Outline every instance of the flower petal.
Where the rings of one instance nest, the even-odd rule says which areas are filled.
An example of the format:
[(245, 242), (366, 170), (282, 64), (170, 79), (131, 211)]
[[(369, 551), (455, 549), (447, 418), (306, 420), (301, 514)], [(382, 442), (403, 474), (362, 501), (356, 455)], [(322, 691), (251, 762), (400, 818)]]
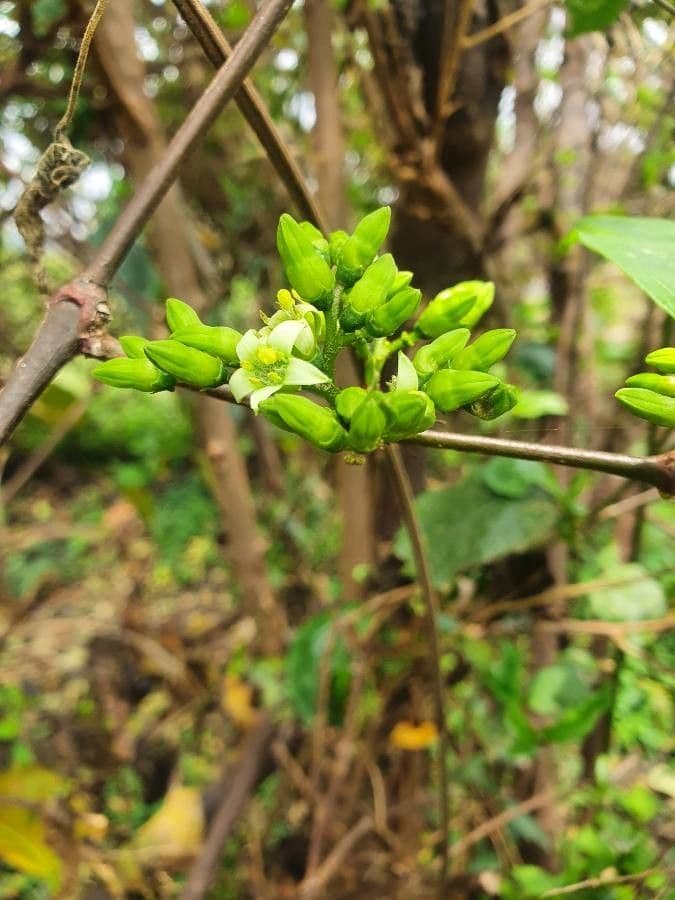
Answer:
[(255, 330), (250, 329), (244, 333), (244, 334), (237, 344), (236, 351), (240, 361), (244, 361), (250, 358), (255, 352), (260, 342)]
[(267, 342), (268, 346), (288, 354), (290, 354), (296, 341), (306, 324), (302, 321), (296, 320), (288, 320), (274, 327), (267, 338)]
[(399, 351), (398, 356), (398, 366), (394, 390), (399, 392), (406, 391), (414, 391), (418, 389), (419, 385), (418, 375), (414, 366), (410, 360), (403, 352)]
[(289, 385), (310, 385), (330, 382), (330, 378), (315, 366), (307, 361), (292, 357), (289, 363), (286, 375), (284, 379), (284, 384)]
[(260, 403), (267, 399), (281, 389), (281, 385), (269, 385), (257, 389), (251, 394), (250, 403), (252, 409), (257, 416), (258, 413), (258, 408)]
[(234, 372), (229, 381), (229, 387), (238, 403), (244, 398), (255, 390), (255, 386), (251, 381), (248, 375), (244, 370), (240, 368)]

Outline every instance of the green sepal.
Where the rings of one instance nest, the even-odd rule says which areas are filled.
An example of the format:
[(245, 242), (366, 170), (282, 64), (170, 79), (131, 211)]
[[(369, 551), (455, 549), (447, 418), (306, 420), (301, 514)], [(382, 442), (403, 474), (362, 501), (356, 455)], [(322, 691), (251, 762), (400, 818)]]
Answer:
[(630, 377), (626, 381), (626, 386), (633, 388), (641, 388), (651, 390), (666, 397), (675, 397), (675, 375), (662, 375), (654, 373), (640, 373)]
[(169, 375), (161, 371), (147, 358), (115, 358), (101, 363), (92, 370), (93, 377), (106, 385), (124, 389), (132, 389), (148, 393), (154, 393), (166, 390), (173, 390), (176, 381)]
[(372, 312), (366, 317), (365, 328), (373, 337), (385, 337), (394, 334), (414, 313), (419, 305), (421, 298), (421, 290), (405, 287)]
[(665, 374), (675, 374), (675, 348), (671, 347), (664, 347), (651, 352), (645, 357), (645, 362)]
[(179, 329), (171, 335), (172, 339), (186, 346), (203, 351), (219, 358), (230, 365), (238, 365), (239, 361), (236, 350), (237, 345), (242, 336), (241, 332), (226, 326), (212, 326), (202, 325), (194, 328)]
[(170, 298), (166, 300), (166, 319), (168, 327), (171, 332), (186, 328), (191, 328), (202, 324), (200, 317), (194, 309), (186, 303), (176, 298)]
[(351, 418), (349, 432), (349, 445), (351, 449), (363, 453), (371, 452), (380, 446), (387, 423), (386, 416), (381, 404), (381, 394), (377, 392), (368, 395), (365, 399), (356, 409)]
[(343, 285), (350, 286), (359, 279), (368, 265), (372, 262), (388, 234), (391, 217), (390, 207), (384, 206), (367, 215), (359, 222), (354, 231), (341, 246), (337, 261), (337, 278)]
[(425, 430), (433, 425), (436, 419), (435, 407), (433, 402), (427, 394), (421, 391), (406, 391), (398, 392), (394, 391), (384, 395), (382, 403), (388, 423), (384, 433), (384, 440), (389, 441), (399, 441)]
[(443, 369), (433, 374), (425, 386), (425, 390), (434, 402), (437, 408), (443, 412), (451, 412), (476, 401), (495, 388), (500, 384), (499, 379), (487, 373), (471, 371)]
[(447, 332), (421, 348), (417, 351), (412, 360), (414, 366), (421, 378), (427, 378), (436, 371), (452, 364), (454, 358), (465, 346), (470, 336), (470, 331), (464, 327)]
[(337, 396), (335, 402), (335, 406), (338, 414), (345, 422), (349, 423), (356, 409), (360, 406), (367, 396), (367, 392), (364, 388), (357, 386), (351, 386), (342, 390)]
[(297, 395), (279, 393), (261, 403), (260, 409), (274, 424), (300, 436), (318, 448), (331, 452), (337, 452), (345, 447), (347, 440), (347, 433), (339, 422), (335, 413), (329, 408), (321, 406), (305, 397)]
[(146, 359), (145, 352), (145, 348), (150, 342), (149, 340), (140, 336), (132, 335), (119, 337), (119, 342), (126, 356), (131, 359)]
[(487, 371), (507, 354), (516, 337), (516, 331), (512, 329), (495, 329), (484, 333), (471, 344), (459, 352), (452, 360), (452, 366), (456, 369), (480, 371)]
[(161, 340), (149, 343), (145, 350), (146, 355), (156, 366), (174, 377), (177, 381), (203, 389), (217, 386), (226, 380), (226, 374), (223, 362), (215, 357), (200, 350), (192, 348), (173, 340)]
[(340, 322), (344, 329), (348, 331), (354, 330), (363, 324), (367, 314), (383, 304), (391, 287), (397, 272), (392, 254), (384, 254), (367, 267), (363, 275), (354, 285), (347, 295), (340, 316)]
[(304, 299), (314, 304), (319, 308), (326, 308), (330, 303), (335, 280), (332, 270), (319, 251), (315, 248), (306, 232), (289, 214), (284, 213), (280, 218), (277, 230), (277, 247), (289, 282), (294, 290)]
[(616, 392), (615, 397), (634, 414), (652, 423), (671, 428), (675, 427), (675, 398), (658, 394), (651, 390), (639, 388), (623, 388)]
[(511, 410), (518, 403), (519, 391), (515, 386), (507, 383), (502, 383), (485, 395), (467, 406), (466, 410), (471, 414), (480, 419), (489, 421), (498, 418)]
[(494, 284), (490, 282), (468, 281), (443, 290), (434, 297), (420, 316), (416, 325), (417, 330), (428, 337), (435, 338), (450, 330), (463, 326), (472, 329), (491, 305), (494, 298)]

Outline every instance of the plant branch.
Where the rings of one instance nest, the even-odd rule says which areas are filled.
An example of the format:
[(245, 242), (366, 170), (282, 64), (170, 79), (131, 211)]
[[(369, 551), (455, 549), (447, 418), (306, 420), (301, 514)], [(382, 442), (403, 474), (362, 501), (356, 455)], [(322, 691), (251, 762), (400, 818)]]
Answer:
[(437, 89), (435, 119), (434, 123), (435, 129), (436, 141), (439, 142), (456, 82), (462, 53), (465, 47), (465, 36), (468, 29), (475, 0), (460, 0), (456, 3), (452, 3), (446, 0), (444, 15), (443, 32), (441, 45), (440, 70)]
[(103, 328), (109, 318), (105, 288), (175, 179), (180, 166), (215, 119), (222, 108), (238, 89), (292, 4), (292, 0), (269, 0), (256, 15), (227, 62), (220, 69), (171, 142), (162, 163), (153, 170), (116, 222), (91, 263), (80, 277), (62, 288), (50, 299), (47, 313), (33, 343), (18, 364), (0, 394), (0, 445), (8, 438), (29, 407), (62, 366), (80, 350), (94, 356), (105, 355)]
[(441, 664), (440, 638), (438, 628), (438, 606), (424, 545), (423, 535), (415, 512), (414, 497), (407, 472), (402, 460), (399, 448), (395, 445), (387, 445), (384, 451), (391, 470), (403, 521), (410, 539), (417, 576), (425, 603), (427, 634), (433, 669), (433, 687), (436, 723), (439, 736), (438, 753), (439, 801), (439, 814), (441, 833), (441, 867), (439, 889), (439, 896), (444, 898), (449, 854), (449, 789), (447, 771), (448, 733), (445, 714), (444, 685)]
[[(323, 214), (308, 187), (302, 173), (285, 144), (284, 140), (272, 120), (264, 101), (249, 79), (245, 79), (234, 99), (249, 125), (256, 135), (275, 170), (301, 214), (324, 232), (329, 230)], [(211, 63), (217, 68), (233, 54), (232, 48), (209, 11), (200, 0), (173, 0), (175, 6)]]
[(463, 49), (469, 50), (493, 38), (516, 25), (544, 7), (550, 5), (551, 0), (530, 0), (530, 2), (518, 9), (504, 16), (491, 25), (475, 33), (465, 36), (462, 42)]

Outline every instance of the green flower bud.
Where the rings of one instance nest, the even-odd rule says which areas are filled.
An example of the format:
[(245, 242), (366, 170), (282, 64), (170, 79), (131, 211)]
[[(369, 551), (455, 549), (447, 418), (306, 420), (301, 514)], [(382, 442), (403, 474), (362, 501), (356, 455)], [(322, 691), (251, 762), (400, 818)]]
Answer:
[(441, 291), (428, 305), (419, 318), (416, 327), (425, 336), (435, 338), (450, 330), (463, 326), (472, 328), (492, 304), (494, 296), (494, 286), (491, 282), (469, 281)]
[(103, 383), (114, 387), (132, 389), (149, 393), (154, 393), (165, 390), (173, 390), (175, 383), (174, 379), (154, 366), (147, 358), (115, 358), (104, 362), (95, 367), (92, 372), (94, 378)]
[(369, 266), (363, 275), (356, 283), (348, 294), (339, 320), (345, 330), (353, 330), (363, 324), (367, 314), (383, 304), (386, 298), (397, 272), (395, 263), (391, 254), (384, 254)]
[(454, 356), (463, 349), (470, 336), (470, 331), (465, 328), (451, 330), (418, 350), (412, 361), (420, 377), (425, 378), (429, 376), (434, 372), (452, 363)]
[(330, 248), (329, 243), (325, 237), (318, 228), (308, 221), (299, 222), (299, 226), (309, 239), (312, 245), (330, 265)]
[(477, 400), (499, 385), (499, 379), (486, 373), (469, 371), (461, 371), (444, 369), (433, 374), (425, 386), (425, 390), (438, 408), (443, 412), (450, 412)]
[(379, 397), (370, 393), (366, 398), (356, 409), (351, 418), (349, 433), (349, 446), (358, 452), (365, 453), (373, 451), (381, 444), (383, 434), (387, 424), (387, 420)]
[(144, 349), (150, 342), (149, 340), (140, 336), (132, 335), (119, 337), (119, 342), (126, 356), (131, 359), (146, 359)]
[(186, 346), (201, 350), (219, 358), (230, 365), (239, 365), (239, 360), (236, 351), (236, 347), (242, 336), (241, 332), (226, 326), (212, 326), (202, 325), (198, 327), (180, 329), (171, 335), (172, 339)]
[(202, 324), (199, 316), (195, 310), (186, 303), (176, 298), (169, 298), (166, 302), (166, 321), (171, 332), (181, 329), (194, 327)]
[(650, 365), (656, 368), (661, 372), (667, 374), (671, 374), (675, 373), (675, 348), (671, 347), (665, 347), (652, 352), (646, 357), (645, 361)]
[(162, 340), (149, 343), (145, 349), (146, 355), (155, 365), (172, 376), (180, 382), (203, 389), (217, 386), (226, 380), (226, 375), (222, 361), (200, 350), (192, 348), (173, 340)]
[(272, 422), (289, 431), (297, 434), (321, 449), (331, 452), (337, 452), (344, 448), (348, 436), (331, 409), (321, 406), (305, 397), (293, 394), (283, 394), (279, 393), (260, 403), (260, 409)]
[(413, 273), (409, 271), (398, 271), (390, 289), (387, 299), (391, 299), (395, 295), (410, 285), (413, 277)]
[(384, 337), (394, 334), (413, 314), (417, 308), (421, 299), (421, 290), (405, 287), (372, 312), (367, 315), (365, 328), (373, 337)]
[(458, 353), (451, 362), (454, 369), (481, 371), (488, 371), (490, 367), (502, 359), (508, 352), (516, 336), (516, 331), (512, 329), (494, 329), (483, 334), (470, 345)]
[(510, 411), (517, 404), (519, 394), (518, 390), (514, 385), (503, 383), (485, 395), (468, 406), (467, 411), (478, 418), (485, 420), (493, 420)]
[(666, 397), (675, 397), (675, 375), (661, 375), (653, 373), (641, 373), (630, 377), (626, 381), (627, 386), (633, 388), (641, 388), (651, 390)]
[(364, 388), (357, 386), (351, 386), (342, 390), (336, 397), (335, 404), (338, 414), (345, 422), (349, 422), (357, 408), (360, 406), (368, 395)]
[(361, 276), (368, 265), (372, 262), (383, 243), (388, 233), (391, 217), (391, 211), (389, 207), (381, 207), (363, 218), (358, 224), (352, 234), (342, 245), (338, 258), (337, 277), (340, 282), (348, 286), (354, 284)]
[(404, 439), (425, 430), (434, 424), (436, 417), (434, 403), (428, 395), (421, 391), (412, 391), (398, 392), (394, 391), (384, 395), (382, 403), (388, 422), (384, 435), (384, 439), (392, 442)]
[(672, 428), (675, 427), (675, 398), (658, 394), (651, 390), (639, 388), (623, 388), (616, 392), (615, 397), (634, 414), (646, 420), (655, 424)]
[(335, 279), (331, 268), (315, 247), (301, 226), (289, 214), (283, 214), (280, 218), (277, 231), (277, 246), (289, 281), (294, 290), (304, 299), (313, 303), (320, 308), (325, 308), (330, 302)]
[(337, 230), (330, 233), (329, 238), (330, 261), (334, 265), (336, 265), (338, 261), (342, 247), (349, 237), (348, 232), (341, 230)]

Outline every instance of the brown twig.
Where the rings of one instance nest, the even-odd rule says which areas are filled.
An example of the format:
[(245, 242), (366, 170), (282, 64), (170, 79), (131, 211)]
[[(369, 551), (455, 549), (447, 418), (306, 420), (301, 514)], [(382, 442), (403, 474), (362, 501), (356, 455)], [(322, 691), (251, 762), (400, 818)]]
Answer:
[[(559, 888), (549, 889), (540, 896), (544, 898), (556, 897), (573, 893), (588, 889), (609, 887), (615, 885), (635, 883), (643, 881), (653, 874), (660, 871), (655, 866), (641, 872), (626, 875), (616, 876), (606, 878), (601, 876), (584, 880), (576, 883)], [(671, 874), (675, 873), (675, 868), (670, 868), (665, 871)]]
[(464, 37), (462, 45), (465, 50), (471, 49), (489, 40), (510, 29), (542, 8), (549, 5), (552, 0), (531, 0), (522, 7), (504, 16), (491, 25), (479, 31)]
[(219, 861), (223, 846), (244, 808), (264, 768), (266, 759), (270, 751), (274, 729), (270, 720), (265, 718), (249, 736), (242, 749), (240, 761), (234, 768), (230, 777), (223, 778), (221, 803), (211, 825), (208, 835), (201, 851), (190, 871), (180, 900), (200, 900), (205, 896)]
[(433, 685), (436, 725), (438, 732), (439, 820), (441, 831), (441, 869), (439, 879), (439, 896), (444, 898), (449, 854), (449, 789), (447, 771), (447, 756), (449, 743), (444, 700), (444, 684), (441, 666), (440, 638), (438, 628), (438, 605), (426, 554), (423, 535), (415, 512), (413, 492), (398, 446), (388, 445), (385, 449), (386, 456), (392, 475), (401, 509), (402, 518), (410, 539), (418, 579), (426, 608), (425, 620), (433, 671)]
[(446, 0), (444, 16), (444, 24), (441, 45), (440, 70), (438, 80), (434, 126), (436, 141), (438, 143), (444, 127), (448, 105), (451, 101), (457, 78), (462, 53), (465, 47), (465, 36), (469, 25), (474, 4), (474, 0), (460, 0), (456, 3), (452, 3)]
[(458, 856), (483, 839), (500, 830), (509, 823), (544, 806), (554, 797), (553, 792), (548, 791), (538, 793), (493, 817), (475, 828), (455, 843), (451, 849), (451, 854), (453, 858)]

